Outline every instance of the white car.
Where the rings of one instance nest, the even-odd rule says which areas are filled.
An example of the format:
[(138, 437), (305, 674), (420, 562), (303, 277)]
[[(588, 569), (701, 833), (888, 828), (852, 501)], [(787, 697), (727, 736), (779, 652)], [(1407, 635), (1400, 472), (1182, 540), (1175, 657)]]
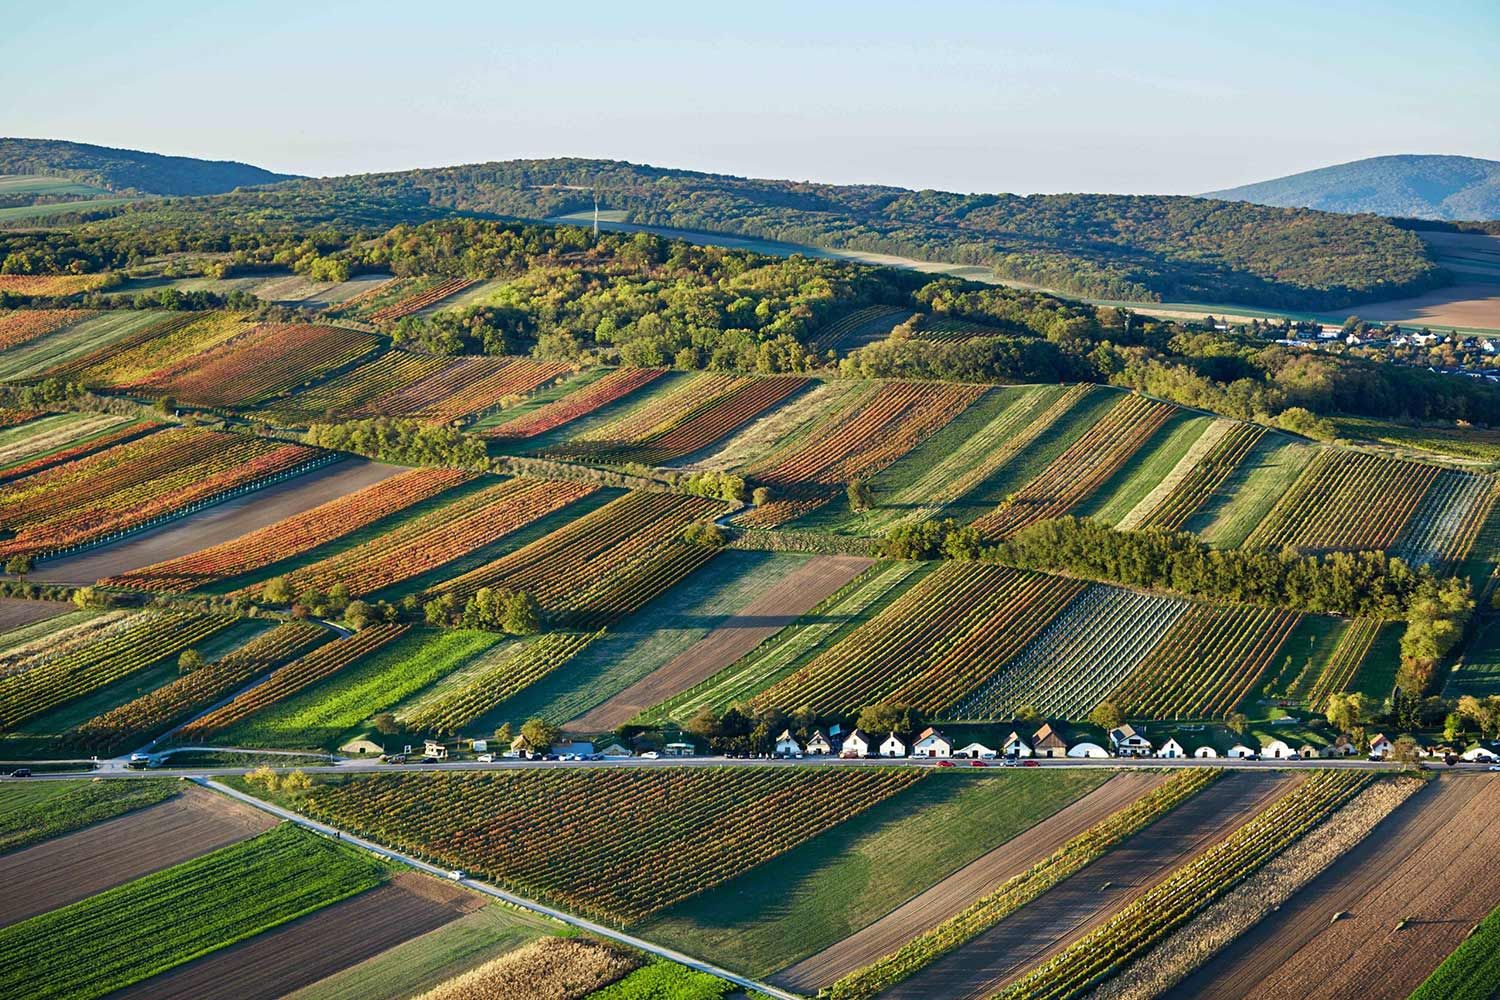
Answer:
[(476, 756), (477, 763), (494, 763), (494, 755), (491, 753), (482, 753)]
[(639, 755), (643, 759), (648, 759), (652, 760), (659, 759), (660, 755), (657, 751), (647, 751)]
[(463, 880), (466, 876), (462, 870), (452, 870), (447, 874), (448, 879), (456, 882)]
[(1489, 771), (1494, 772), (1500, 772), (1500, 762), (1495, 764), (1491, 764), (1488, 768)]

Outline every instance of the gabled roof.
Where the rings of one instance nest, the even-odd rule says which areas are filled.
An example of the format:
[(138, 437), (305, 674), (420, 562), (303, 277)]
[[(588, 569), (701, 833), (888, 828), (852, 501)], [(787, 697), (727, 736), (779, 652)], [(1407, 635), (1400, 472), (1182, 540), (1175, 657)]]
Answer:
[(1371, 746), (1373, 746), (1381, 742), (1391, 742), (1383, 733), (1378, 733), (1370, 738), (1369, 742)]
[(785, 741), (791, 741), (795, 742), (795, 739), (788, 728), (783, 730), (783, 731), (777, 738), (778, 742)]
[(1020, 743), (1024, 745), (1029, 745), (1025, 739), (1016, 731), (1012, 731), (1004, 741), (1003, 746), (1008, 746), (1013, 743)]
[(891, 731), (882, 743), (891, 741), (893, 740), (904, 745), (904, 741), (893, 731)]
[(936, 738), (948, 742), (947, 737), (939, 730), (934, 727), (929, 726), (920, 733), (917, 738), (917, 742), (930, 738)]
[(1036, 732), (1033, 742), (1033, 747), (1037, 749), (1066, 748), (1067, 744), (1055, 731), (1050, 723), (1044, 723)]
[(875, 742), (871, 736), (860, 729), (856, 728), (847, 736), (845, 743), (858, 741), (868, 745)]

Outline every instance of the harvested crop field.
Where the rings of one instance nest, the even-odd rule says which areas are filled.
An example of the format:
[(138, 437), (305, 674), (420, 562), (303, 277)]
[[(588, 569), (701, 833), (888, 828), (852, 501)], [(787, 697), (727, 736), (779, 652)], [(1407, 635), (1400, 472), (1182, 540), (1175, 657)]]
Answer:
[(897, 950), (918, 933), (949, 918), (1040, 861), (1072, 839), (1166, 781), (1168, 773), (1128, 772), (1119, 774), (1100, 787), (942, 880), (856, 933), (771, 977), (773, 983), (791, 990), (811, 994), (851, 972)]
[(583, 732), (602, 732), (620, 727), (641, 712), (718, 673), (862, 573), (874, 560), (852, 556), (817, 556), (804, 563), (687, 649), (641, 680), (570, 723), (567, 728)]
[(156, 1000), (272, 1000), (376, 955), (407, 940), (441, 926), (485, 905), (484, 897), (425, 875), (407, 871), (377, 887), (113, 994), (117, 998), (150, 998)]
[(125, 540), (40, 564), (29, 576), (36, 582), (87, 584), (165, 560), (177, 558), (238, 537), (400, 473), (401, 467), (357, 459), (341, 461), (213, 506)]
[(1404, 1000), (1500, 900), (1500, 872), (1492, 862), (1500, 848), (1500, 783), (1479, 776), (1443, 777), (1410, 798), (1363, 841), (1265, 921), (1250, 930), (1214, 960), (1165, 995), (1173, 1000), (1256, 1000), (1316, 998), (1320, 1000)]
[(0, 896), (0, 926), (6, 926), (259, 834), (277, 824), (275, 819), (264, 812), (196, 787), (185, 787), (181, 794), (169, 800), (0, 857), (0, 882), (8, 890)]
[(1294, 788), (1294, 778), (1277, 773), (1239, 773), (1226, 776), (984, 933), (882, 994), (883, 998), (917, 1000), (938, 996), (959, 1000), (986, 996), (1077, 940), (1162, 879), (1181, 863), (1229, 834), (1274, 799)]
[(75, 609), (68, 603), (49, 601), (33, 601), (18, 599), (5, 598), (0, 600), (0, 633), (61, 615)]

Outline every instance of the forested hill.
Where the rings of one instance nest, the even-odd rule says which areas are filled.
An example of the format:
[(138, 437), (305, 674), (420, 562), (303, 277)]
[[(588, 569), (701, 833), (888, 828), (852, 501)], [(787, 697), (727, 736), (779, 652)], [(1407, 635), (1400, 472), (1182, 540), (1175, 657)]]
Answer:
[(1342, 213), (1365, 213), (1426, 219), (1487, 221), (1500, 219), (1500, 161), (1445, 155), (1392, 155), (1364, 159), (1216, 192), (1204, 196), (1274, 206), (1304, 207)]
[(292, 175), (279, 174), (258, 167), (233, 161), (216, 161), (113, 148), (61, 140), (0, 137), (0, 175), (36, 175), (56, 177), (127, 194), (178, 195), (209, 195), (290, 179)]
[(883, 252), (931, 260), (992, 266), (1000, 276), (1090, 297), (1141, 300), (1205, 300), (1306, 308), (1336, 308), (1442, 284), (1445, 279), (1415, 236), (1382, 220), (1186, 197), (1091, 195), (970, 195), (869, 185), (840, 185), (752, 179), (597, 160), (556, 159), (514, 161), (310, 181), (288, 187), (321, 197), (373, 194), (422, 202), (428, 207), (542, 219), (592, 208), (595, 188), (604, 208), (624, 212), (630, 222), (745, 235), (819, 246)]

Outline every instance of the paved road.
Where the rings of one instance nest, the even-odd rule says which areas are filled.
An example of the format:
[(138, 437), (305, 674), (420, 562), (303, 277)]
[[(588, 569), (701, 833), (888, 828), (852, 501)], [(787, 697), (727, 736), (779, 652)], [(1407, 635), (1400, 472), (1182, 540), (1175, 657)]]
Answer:
[[(939, 766), (935, 761), (914, 758), (866, 759), (813, 758), (795, 759), (733, 759), (703, 756), (699, 757), (650, 759), (622, 758), (596, 762), (498, 760), (490, 764), (472, 761), (390, 764), (371, 759), (346, 759), (341, 763), (322, 765), (289, 765), (272, 768), (278, 771), (301, 770), (309, 774), (370, 773), (433, 771), (486, 771), (561, 768), (720, 767), (753, 766), (799, 767), (845, 767), (900, 766), (931, 768)], [(1362, 760), (1322, 760), (1310, 761), (1266, 760), (1256, 761), (1219, 758), (1214, 760), (1180, 759), (1038, 760), (1038, 767), (1107, 769), (1220, 767), (1233, 770), (1326, 768), (1385, 771), (1400, 771), (1400, 765)], [(90, 776), (104, 778), (181, 777), (192, 779), (246, 774), (255, 767), (207, 767), (130, 770), (117, 760), (110, 760)], [(1486, 765), (1460, 764), (1450, 769), (1440, 764), (1427, 766), (1446, 772), (1484, 773)], [(57, 774), (37, 773), (29, 781), (77, 779), (79, 772)], [(954, 761), (956, 767), (969, 768), (968, 761)], [(5, 768), (29, 762), (4, 762)]]
[[(730, 981), (743, 988), (783, 1000), (804, 1000), (800, 996), (734, 973), (690, 956), (513, 894), (480, 880), (465, 877), (453, 880), (472, 890), (497, 898), (517, 907), (546, 916), (598, 936), (614, 940), (636, 949)], [(450, 878), (449, 872), (405, 854), (341, 831), (274, 804), (251, 796), (207, 778), (195, 778), (196, 783), (254, 806), (279, 817), (328, 836), (333, 836), (383, 857), (442, 878)]]

